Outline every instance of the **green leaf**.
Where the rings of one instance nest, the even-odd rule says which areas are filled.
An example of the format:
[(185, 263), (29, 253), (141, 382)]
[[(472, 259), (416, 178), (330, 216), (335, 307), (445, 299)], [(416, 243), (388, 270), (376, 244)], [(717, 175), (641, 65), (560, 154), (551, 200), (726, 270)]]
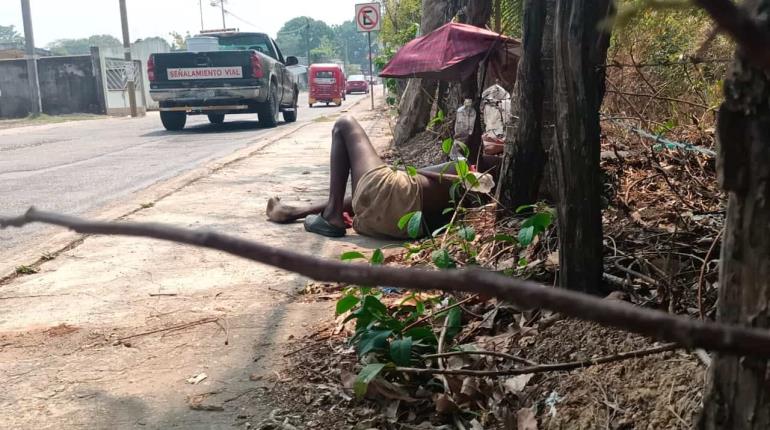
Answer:
[(387, 307), (376, 297), (372, 295), (368, 295), (363, 298), (362, 310), (371, 314), (377, 317), (387, 315)]
[(451, 138), (446, 138), (442, 143), (442, 150), (446, 155), (450, 154), (453, 144), (453, 139)]
[(535, 227), (533, 226), (523, 227), (519, 232), (518, 237), (518, 241), (521, 245), (526, 247), (531, 244), (534, 238), (535, 232)]
[(470, 151), (468, 146), (464, 143), (460, 141), (457, 141), (456, 143), (460, 148), (461, 151), (466, 159), (469, 157)]
[(459, 237), (468, 242), (470, 242), (474, 240), (476, 236), (476, 234), (474, 228), (470, 226), (464, 226), (457, 230), (457, 232)]
[(461, 182), (454, 182), (450, 187), (449, 191), (450, 195), (450, 199), (455, 200), (459, 197), (459, 192), (458, 194), (460, 183)]
[(357, 259), (366, 259), (366, 255), (365, 257), (361, 252), (353, 251), (343, 253), (339, 258), (343, 261), (351, 261)]
[(467, 188), (471, 188), (478, 187), (479, 185), (479, 181), (477, 177), (472, 173), (468, 173), (464, 178), (466, 185)]
[(437, 229), (432, 233), (432, 237), (436, 237), (445, 231), (449, 226), (449, 224), (447, 224)]
[(414, 177), (415, 175), (416, 177), (418, 173), (416, 168), (412, 166), (406, 166), (406, 171), (408, 175)]
[(468, 175), (469, 169), (469, 167), (466, 160), (460, 160), (455, 162), (455, 166), (456, 170), (457, 173), (460, 178), (464, 178)]
[(397, 365), (404, 366), (408, 366), (411, 361), (412, 346), (413, 342), (411, 337), (405, 337), (405, 338), (394, 340), (390, 345), (390, 355), (392, 359)]
[(410, 219), (407, 226), (407, 232), (410, 238), (414, 239), (418, 238), (421, 234), (422, 228), (422, 212), (417, 210)]
[(369, 383), (377, 377), (386, 366), (384, 363), (374, 363), (366, 366), (359, 372), (354, 383), (354, 390), (355, 394), (358, 399), (363, 399), (367, 392)]
[(409, 212), (401, 217), (398, 222), (397, 225), (399, 229), (400, 230), (404, 230), (407, 225), (415, 214), (417, 212)]
[(518, 207), (515, 212), (518, 214), (519, 214), (528, 210), (535, 209), (536, 207), (536, 205), (532, 204), (528, 205), (523, 205)]
[(370, 260), (370, 264), (373, 265), (379, 265), (383, 264), (384, 260), (384, 255), (381, 249), (377, 248), (374, 252)]
[(387, 339), (392, 335), (393, 331), (391, 330), (366, 330), (359, 339), (356, 346), (357, 352), (359, 357), (362, 357), (372, 351), (377, 350), (385, 350), (388, 345)]
[(336, 315), (341, 315), (348, 311), (354, 307), (360, 302), (359, 298), (353, 295), (347, 295), (338, 300), (336, 307)]
[(525, 258), (521, 258), (520, 260), (519, 258), (518, 265), (519, 267), (523, 267), (528, 265), (528, 260)]
[(432, 252), (432, 261), (438, 268), (443, 269), (447, 269), (455, 267), (455, 263), (451, 257), (446, 249), (443, 249)]
[(459, 307), (451, 308), (447, 314), (445, 323), (447, 326), (446, 334), (447, 340), (450, 340), (459, 333), (462, 327), (462, 312)]
[(448, 207), (450, 208), (446, 208), (442, 211), (442, 215), (446, 215), (447, 214), (455, 211), (455, 208), (453, 207)]
[(432, 329), (428, 326), (419, 326), (421, 327), (416, 327), (409, 330), (404, 333), (404, 336), (407, 336), (411, 338), (416, 342), (423, 342), (427, 344), (436, 345), (438, 341)]
[(538, 212), (526, 220), (522, 223), (522, 227), (535, 227), (537, 233), (544, 231), (551, 225), (553, 218), (552, 214), (549, 212)]
[(493, 239), (494, 241), (512, 243), (516, 243), (516, 239), (509, 235), (503, 234), (496, 234)]

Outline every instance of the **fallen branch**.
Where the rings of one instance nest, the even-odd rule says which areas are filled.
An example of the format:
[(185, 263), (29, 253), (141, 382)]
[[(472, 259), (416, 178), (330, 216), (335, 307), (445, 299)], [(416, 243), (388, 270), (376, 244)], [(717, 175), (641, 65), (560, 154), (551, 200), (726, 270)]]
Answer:
[(40, 222), (67, 227), (79, 233), (118, 235), (153, 238), (214, 249), (296, 273), (323, 282), (342, 282), (359, 285), (385, 285), (423, 291), (441, 290), (451, 292), (465, 292), (508, 300), (523, 309), (544, 308), (570, 317), (593, 322), (623, 330), (677, 343), (688, 349), (700, 348), (731, 354), (770, 358), (770, 332), (750, 327), (696, 320), (659, 311), (641, 308), (621, 301), (605, 300), (592, 296), (476, 269), (440, 271), (386, 266), (373, 266), (326, 260), (211, 231), (191, 230), (166, 225), (149, 223), (105, 222), (92, 222), (75, 217), (39, 211), (32, 208), (23, 216), (12, 218), (0, 218), (0, 229), (12, 226), (20, 227), (33, 222)]
[(577, 369), (635, 358), (671, 351), (681, 348), (681, 346), (674, 344), (666, 344), (660, 346), (646, 349), (638, 350), (607, 356), (579, 361), (553, 364), (538, 365), (527, 367), (496, 371), (488, 371), (464, 369), (446, 369), (416, 368), (396, 367), (393, 371), (414, 374), (425, 374), (429, 375), (438, 374), (445, 374), (480, 377), (496, 377), (549, 372), (562, 371), (569, 371)]
[(493, 351), (483, 351), (466, 350), (462, 351), (455, 351), (436, 354), (423, 355), (421, 358), (426, 359), (439, 358), (464, 355), (485, 355), (503, 358), (531, 366), (535, 366), (538, 364), (531, 361), (520, 357), (505, 353)]

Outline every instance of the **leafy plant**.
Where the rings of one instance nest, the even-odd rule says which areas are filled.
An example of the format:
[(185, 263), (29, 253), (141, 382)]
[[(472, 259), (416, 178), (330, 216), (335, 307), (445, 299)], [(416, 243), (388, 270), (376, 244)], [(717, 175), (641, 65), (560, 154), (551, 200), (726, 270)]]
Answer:
[(428, 129), (431, 129), (438, 125), (440, 125), (444, 124), (446, 119), (445, 116), (444, 111), (439, 109), (435, 117), (430, 120), (427, 126)]
[(517, 213), (522, 213), (531, 210), (535, 212), (522, 223), (518, 236), (518, 243), (524, 247), (528, 246), (533, 242), (534, 238), (543, 233), (551, 226), (554, 216), (553, 210), (547, 207), (539, 205), (527, 205), (517, 208)]

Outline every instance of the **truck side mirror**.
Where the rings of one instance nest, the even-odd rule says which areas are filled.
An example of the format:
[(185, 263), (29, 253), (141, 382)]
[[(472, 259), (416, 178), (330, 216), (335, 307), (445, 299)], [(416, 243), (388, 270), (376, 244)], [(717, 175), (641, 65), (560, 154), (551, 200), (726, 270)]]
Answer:
[(298, 58), (294, 56), (288, 56), (286, 59), (286, 66), (294, 66), (299, 64)]

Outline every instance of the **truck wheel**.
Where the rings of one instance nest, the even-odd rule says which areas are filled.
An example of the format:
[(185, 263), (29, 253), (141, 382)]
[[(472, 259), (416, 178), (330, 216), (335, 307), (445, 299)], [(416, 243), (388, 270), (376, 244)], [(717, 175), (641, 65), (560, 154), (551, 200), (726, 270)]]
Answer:
[(294, 100), (292, 106), (294, 110), (292, 111), (287, 111), (283, 112), (283, 118), (286, 123), (291, 123), (296, 122), (297, 118), (298, 110), (298, 93), (295, 92)]
[(208, 117), (210, 123), (215, 124), (221, 124), (224, 122), (225, 114), (209, 114)]
[(258, 117), (260, 125), (266, 128), (272, 128), (277, 126), (279, 110), (279, 105), (280, 101), (278, 97), (278, 86), (273, 82), (270, 86), (270, 92), (268, 96), (268, 100), (264, 103), (262, 105), (258, 113)]
[(177, 131), (181, 130), (185, 127), (186, 121), (187, 116), (185, 112), (174, 112), (164, 111), (160, 113), (161, 121), (165, 129), (171, 131)]

